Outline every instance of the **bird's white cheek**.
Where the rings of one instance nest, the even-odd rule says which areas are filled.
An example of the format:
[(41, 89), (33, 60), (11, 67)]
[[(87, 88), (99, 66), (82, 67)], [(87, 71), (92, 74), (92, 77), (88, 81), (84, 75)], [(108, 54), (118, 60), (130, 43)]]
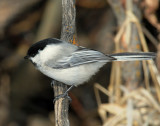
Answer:
[(29, 58), (33, 61), (31, 62), (38, 64), (36, 65), (41, 64), (41, 61), (39, 55), (37, 55), (34, 57)]
[(50, 45), (46, 46), (43, 50), (44, 51), (40, 50), (39, 53), (39, 57), (42, 63), (43, 62), (44, 63), (48, 61), (48, 60), (55, 59), (56, 59), (57, 55), (59, 55), (59, 52), (60, 54), (62, 50), (61, 46), (57, 45)]

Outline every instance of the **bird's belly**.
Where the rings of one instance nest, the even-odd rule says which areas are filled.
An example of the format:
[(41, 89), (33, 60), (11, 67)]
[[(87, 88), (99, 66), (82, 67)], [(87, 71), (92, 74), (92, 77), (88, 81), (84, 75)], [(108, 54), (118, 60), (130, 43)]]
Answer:
[(40, 68), (40, 71), (47, 76), (51, 78), (64, 83), (68, 85), (74, 85), (76, 86), (82, 84), (90, 79), (91, 77), (92, 76), (98, 71), (100, 67), (101, 67), (106, 63), (93, 63), (89, 64), (86, 64), (78, 66), (65, 69), (55, 69), (45, 66), (44, 68), (44, 66)]

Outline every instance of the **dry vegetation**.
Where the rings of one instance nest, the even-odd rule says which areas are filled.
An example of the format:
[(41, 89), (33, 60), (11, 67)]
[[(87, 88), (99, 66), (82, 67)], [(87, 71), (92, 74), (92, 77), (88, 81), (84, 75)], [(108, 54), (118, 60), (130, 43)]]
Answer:
[[(160, 37), (160, 13), (159, 0), (76, 0), (76, 8), (77, 14), (76, 18), (77, 42), (79, 45), (98, 50), (105, 53), (122, 52), (148, 51), (157, 52), (157, 60), (140, 62), (115, 62), (111, 64), (109, 63), (105, 66), (86, 84), (73, 89), (69, 94), (72, 99), (69, 110), (69, 118), (71, 126), (97, 126), (101, 125), (108, 126), (160, 126), (160, 78), (159, 74), (160, 68), (160, 43), (159, 45)], [(60, 38), (61, 28), (61, 5), (60, 0), (1, 0), (0, 3), (0, 84), (0, 126), (53, 126), (55, 122), (54, 117), (54, 107), (52, 102), (54, 97), (52, 89), (50, 86), (50, 79), (41, 74), (28, 62), (23, 59), (29, 46), (33, 43), (39, 40), (50, 37)]]

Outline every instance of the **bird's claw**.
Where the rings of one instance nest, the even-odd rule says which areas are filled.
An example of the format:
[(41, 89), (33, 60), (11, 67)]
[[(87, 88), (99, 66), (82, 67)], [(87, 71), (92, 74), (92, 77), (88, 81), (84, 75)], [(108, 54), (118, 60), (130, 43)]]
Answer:
[[(58, 99), (63, 98), (68, 98), (68, 102), (69, 100), (71, 103), (72, 99), (68, 96), (68, 92), (75, 86), (73, 85), (71, 86), (67, 89), (65, 93), (55, 96), (54, 100), (53, 101), (54, 104)], [(54, 81), (52, 81), (51, 85), (53, 83), (54, 85)]]
[(66, 93), (58, 95), (54, 98), (53, 103), (55, 103), (58, 99), (63, 98), (67, 98), (69, 102), (70, 101), (71, 103), (72, 99), (68, 96), (68, 93)]
[(53, 87), (55, 83), (53, 79), (51, 82), (51, 87)]

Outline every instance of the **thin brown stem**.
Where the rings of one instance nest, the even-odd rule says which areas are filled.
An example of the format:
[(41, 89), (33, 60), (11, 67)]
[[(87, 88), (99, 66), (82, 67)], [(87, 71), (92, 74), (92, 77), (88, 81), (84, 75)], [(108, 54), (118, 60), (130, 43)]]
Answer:
[[(62, 21), (61, 38), (62, 40), (73, 43), (75, 42), (75, 22), (76, 12), (75, 7), (74, 0), (62, 0)], [(55, 109), (55, 125), (58, 126), (69, 126), (68, 114), (68, 110), (69, 104), (68, 98), (61, 98), (57, 100), (56, 99), (54, 107)], [(54, 90), (55, 96), (57, 96), (66, 92), (68, 86), (60, 82), (56, 81), (55, 80), (53, 88)]]

